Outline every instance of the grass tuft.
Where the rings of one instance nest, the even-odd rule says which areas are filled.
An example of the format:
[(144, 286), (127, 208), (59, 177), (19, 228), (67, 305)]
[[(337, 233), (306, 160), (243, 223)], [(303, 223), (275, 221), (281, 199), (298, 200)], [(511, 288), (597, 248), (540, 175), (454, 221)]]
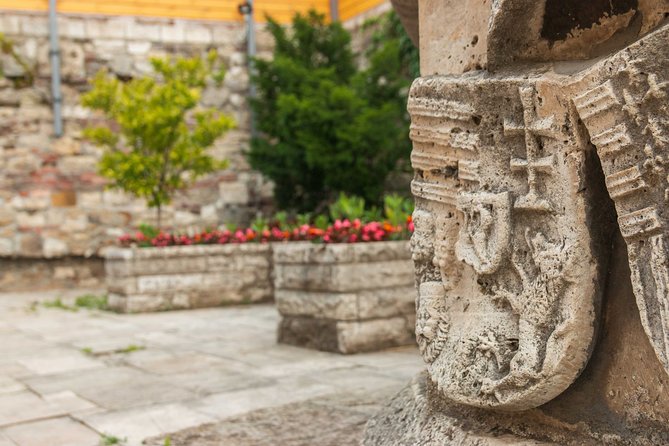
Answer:
[(76, 298), (74, 305), (79, 308), (84, 308), (92, 310), (106, 310), (108, 307), (108, 299), (106, 295), (101, 295), (101, 296), (90, 294), (86, 294)]
[(123, 439), (120, 438), (115, 436), (106, 434), (102, 434), (100, 440), (100, 445), (103, 446), (121, 445), (125, 443), (127, 441), (125, 438)]
[(59, 309), (67, 311), (77, 312), (79, 308), (65, 304), (60, 297), (50, 301), (46, 301), (42, 302), (42, 306), (46, 308)]
[[(62, 298), (58, 297), (53, 300), (42, 302), (42, 306), (46, 308), (59, 309), (69, 311), (76, 312), (80, 309), (97, 310), (108, 310), (108, 304), (107, 306), (108, 299), (106, 295), (101, 296), (90, 294), (85, 294), (76, 298), (73, 305), (69, 305), (63, 302)], [(28, 311), (32, 311), (36, 310), (36, 306), (31, 306)]]

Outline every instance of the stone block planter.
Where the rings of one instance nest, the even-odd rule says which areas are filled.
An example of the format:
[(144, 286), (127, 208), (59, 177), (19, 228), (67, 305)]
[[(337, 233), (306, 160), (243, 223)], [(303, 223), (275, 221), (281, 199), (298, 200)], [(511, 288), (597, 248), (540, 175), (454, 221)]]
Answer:
[(350, 353), (376, 350), (388, 347), (414, 343), (415, 299), (414, 273), (408, 241), (393, 241), (352, 244), (315, 244), (307, 242), (275, 244), (273, 248), (275, 300), (282, 318), (278, 333), (279, 342), (327, 351)]
[(105, 251), (105, 265), (110, 308), (120, 312), (144, 312), (177, 309), (209, 307), (231, 304), (251, 303), (272, 300), (271, 263), (271, 246), (267, 244), (227, 244), (219, 245), (177, 246), (153, 248), (111, 248)]

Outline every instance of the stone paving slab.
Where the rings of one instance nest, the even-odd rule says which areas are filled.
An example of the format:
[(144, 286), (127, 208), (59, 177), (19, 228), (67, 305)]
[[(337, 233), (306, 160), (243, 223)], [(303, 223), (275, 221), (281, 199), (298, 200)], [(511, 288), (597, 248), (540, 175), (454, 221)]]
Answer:
[(94, 414), (79, 417), (80, 420), (97, 431), (125, 439), (127, 444), (140, 444), (144, 439), (167, 432), (177, 431), (189, 427), (210, 423), (215, 420), (214, 418), (188, 408), (180, 404), (165, 404), (139, 408)]
[(15, 443), (9, 439), (6, 435), (0, 432), (0, 446), (16, 446), (16, 443)]
[[(285, 405), (273, 409), (265, 408), (234, 417), (228, 418), (220, 422), (187, 429), (169, 435), (172, 446), (219, 446), (223, 445), (246, 446), (346, 446), (359, 444), (368, 418), (379, 409), (382, 404), (396, 392), (397, 388), (393, 386), (370, 391), (346, 392), (329, 395)], [(164, 446), (166, 435), (147, 440), (146, 444), (150, 446)]]
[(67, 417), (57, 418), (21, 424), (9, 427), (4, 430), (4, 434), (15, 444), (22, 446), (44, 446), (48, 445), (77, 446), (96, 446), (100, 444), (100, 434), (82, 424)]
[[(125, 439), (124, 446), (140, 445), (148, 437), (164, 438), (169, 433), (206, 426), (220, 426), (210, 433), (215, 442), (171, 443), (176, 444), (241, 446), (255, 444), (314, 445), (313, 436), (321, 430), (323, 440), (318, 446), (350, 444), (377, 406), (376, 399), (392, 395), (424, 366), (413, 346), (376, 353), (347, 356), (276, 344), (277, 311), (273, 305), (242, 306), (150, 314), (124, 315), (90, 310), (68, 311), (45, 307), (39, 303), (61, 297), (67, 304), (86, 292), (98, 295), (100, 291), (69, 291), (50, 293), (0, 294), (0, 436), (0, 446), (97, 446), (103, 434)], [(295, 430), (300, 423), (291, 420), (291, 416), (303, 421), (302, 431)], [(274, 428), (279, 442), (271, 442)]]
[(38, 357), (34, 357), (19, 359), (17, 362), (31, 372), (38, 375), (50, 375), (65, 372), (71, 372), (75, 371), (79, 374), (84, 374), (86, 370), (105, 367), (101, 362), (85, 357), (80, 352), (69, 349), (63, 349), (56, 348), (48, 350)]
[(151, 375), (130, 367), (108, 367), (110, 368), (95, 369), (83, 372), (71, 372), (43, 377), (25, 379), (26, 384), (40, 393), (70, 390), (101, 407), (112, 410), (140, 406), (150, 403), (162, 403), (185, 400), (193, 398), (194, 394), (183, 388), (177, 387), (167, 379)]
[(0, 375), (0, 394), (18, 392), (18, 391), (25, 390), (25, 386), (20, 382), (8, 376)]
[(6, 426), (27, 421), (52, 417), (59, 415), (65, 415), (66, 411), (61, 408), (56, 404), (50, 403), (31, 391), (20, 391), (0, 396), (0, 427)]

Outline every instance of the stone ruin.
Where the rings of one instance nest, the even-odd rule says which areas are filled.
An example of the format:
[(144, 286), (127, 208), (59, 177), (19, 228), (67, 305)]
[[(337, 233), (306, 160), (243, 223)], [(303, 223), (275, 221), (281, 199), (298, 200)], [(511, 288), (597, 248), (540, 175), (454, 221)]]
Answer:
[(420, 0), (395, 0), (396, 8), (421, 51), (421, 76), (412, 86), (408, 106), (412, 119), (415, 215), (416, 230), (412, 242), (418, 292), (416, 335), (427, 369), (368, 423), (365, 445), (595, 445), (610, 444), (669, 445), (669, 82), (669, 0)]

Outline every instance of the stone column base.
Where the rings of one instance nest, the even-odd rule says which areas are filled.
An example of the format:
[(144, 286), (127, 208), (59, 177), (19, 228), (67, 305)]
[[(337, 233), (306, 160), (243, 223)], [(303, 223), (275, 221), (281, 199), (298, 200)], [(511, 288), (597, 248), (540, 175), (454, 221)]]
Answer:
[[(653, 446), (669, 444), (668, 433), (660, 426), (648, 424), (642, 428), (626, 426), (612, 419), (604, 423), (596, 423), (597, 418), (602, 415), (596, 406), (596, 402), (592, 402), (592, 419), (582, 419), (577, 422), (569, 422), (559, 419), (560, 413), (552, 408), (538, 408), (521, 412), (500, 412), (483, 410), (450, 403), (441, 399), (435, 387), (429, 380), (425, 371), (418, 375), (386, 405), (383, 410), (368, 420), (362, 446), (419, 446), (505, 446), (510, 445), (519, 446), (575, 446), (636, 445)], [(565, 412), (569, 407), (562, 407)]]
[[(363, 442), (363, 446), (407, 445), (472, 446), (533, 445), (558, 445), (562, 443), (539, 441), (521, 437), (497, 426), (484, 423), (484, 418), (471, 417), (472, 410), (458, 405), (446, 406), (443, 410), (430, 410), (427, 403), (430, 393), (427, 382), (427, 374), (423, 372), (417, 376), (385, 406), (383, 410), (370, 419), (367, 425)], [(591, 444), (585, 442), (577, 444)]]

